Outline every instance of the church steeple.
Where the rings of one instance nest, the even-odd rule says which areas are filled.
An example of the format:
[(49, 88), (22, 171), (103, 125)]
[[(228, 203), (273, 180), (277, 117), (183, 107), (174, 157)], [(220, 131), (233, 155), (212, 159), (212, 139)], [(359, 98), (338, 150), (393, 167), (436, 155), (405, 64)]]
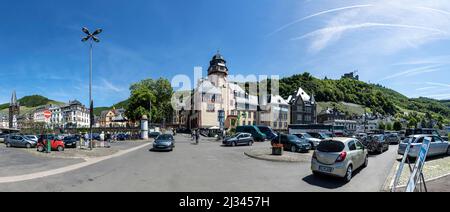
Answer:
[(14, 90), (11, 97), (10, 106), (17, 106), (18, 104), (17, 100), (16, 91)]

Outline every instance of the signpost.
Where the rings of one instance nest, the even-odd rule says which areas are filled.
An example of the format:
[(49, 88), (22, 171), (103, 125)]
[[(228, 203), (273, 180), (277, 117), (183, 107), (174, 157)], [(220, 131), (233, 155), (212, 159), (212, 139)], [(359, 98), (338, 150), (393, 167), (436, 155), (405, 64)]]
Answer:
[(224, 135), (224, 131), (225, 115), (225, 111), (223, 110), (219, 110), (218, 113), (218, 119), (220, 126), (221, 136), (223, 139)]
[[(422, 145), (415, 165), (412, 173), (410, 177), (409, 181), (407, 185), (406, 192), (414, 192), (416, 188), (417, 183), (422, 179), (423, 183), (425, 183), (425, 181), (422, 174), (423, 166), (424, 166), (431, 142), (431, 138), (427, 137), (424, 140)], [(426, 191), (426, 186), (425, 189)]]
[[(48, 137), (48, 135), (46, 135), (47, 145), (47, 153), (51, 153), (51, 141)], [(44, 114), (45, 119), (47, 119), (51, 118), (52, 113), (48, 110), (46, 110), (45, 109)]]
[(395, 177), (393, 186), (391, 190), (391, 192), (395, 192), (396, 191), (396, 187), (398, 183), (400, 178), (403, 171), (404, 165), (408, 157), (408, 154), (410, 150), (411, 144), (411, 139), (409, 139), (406, 149), (401, 162), (397, 171), (397, 173)]

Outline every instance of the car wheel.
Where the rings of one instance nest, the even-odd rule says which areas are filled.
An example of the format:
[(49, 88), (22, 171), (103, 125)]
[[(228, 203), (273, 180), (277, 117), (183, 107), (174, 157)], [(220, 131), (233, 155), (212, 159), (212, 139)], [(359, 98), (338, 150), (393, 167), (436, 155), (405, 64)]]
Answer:
[(11, 146), (11, 144), (10, 143), (6, 143), (6, 147), (10, 148)]
[(31, 144), (27, 143), (26, 146), (27, 149), (30, 149), (31, 148)]
[(450, 147), (448, 147), (447, 151), (447, 155), (450, 155)]
[(351, 164), (347, 169), (346, 174), (344, 178), (345, 182), (348, 182), (346, 183), (350, 182), (353, 176), (353, 172)]
[(248, 144), (248, 146), (252, 146), (253, 145), (253, 141), (250, 141)]
[(363, 168), (366, 168), (368, 166), (369, 160), (368, 162), (368, 158), (366, 155), (365, 161), (363, 165)]
[(62, 146), (58, 146), (57, 149), (60, 153), (61, 152), (65, 150), (64, 149)]
[(291, 148), (291, 152), (295, 152), (293, 153), (297, 152), (297, 147), (294, 145), (292, 145)]
[(310, 142), (311, 148), (311, 149), (315, 149), (314, 143), (312, 142)]
[(39, 152), (43, 152), (44, 151), (44, 147), (42, 146), (38, 146), (37, 151)]
[(232, 142), (231, 145), (233, 147), (237, 146), (236, 145), (236, 142)]

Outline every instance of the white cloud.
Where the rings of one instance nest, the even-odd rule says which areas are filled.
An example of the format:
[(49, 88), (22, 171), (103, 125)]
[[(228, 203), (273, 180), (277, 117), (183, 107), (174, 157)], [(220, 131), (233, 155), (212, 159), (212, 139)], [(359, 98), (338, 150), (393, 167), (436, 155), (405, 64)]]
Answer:
[(426, 66), (417, 68), (409, 69), (408, 70), (393, 74), (387, 76), (379, 80), (380, 81), (382, 81), (399, 77), (406, 77), (415, 76), (421, 74), (433, 72), (440, 71), (441, 66), (439, 65), (435, 65), (431, 66)]
[(320, 28), (294, 39), (310, 39), (310, 51), (317, 52), (324, 50), (332, 44), (344, 38), (343, 36), (355, 31), (355, 29), (367, 29), (376, 30), (377, 36), (366, 36), (362, 38), (363, 44), (360, 48), (379, 46), (378, 51), (385, 51), (390, 53), (407, 48), (416, 48), (420, 46), (437, 40), (450, 38), (450, 33), (445, 29), (450, 29), (450, 22), (448, 9), (450, 9), (450, 1), (434, 0), (425, 2), (420, 0), (398, 0), (394, 1), (386, 0), (374, 1), (373, 6), (358, 9), (358, 10), (340, 10), (337, 8), (338, 13), (330, 18), (328, 16), (323, 18), (325, 25), (319, 26)]

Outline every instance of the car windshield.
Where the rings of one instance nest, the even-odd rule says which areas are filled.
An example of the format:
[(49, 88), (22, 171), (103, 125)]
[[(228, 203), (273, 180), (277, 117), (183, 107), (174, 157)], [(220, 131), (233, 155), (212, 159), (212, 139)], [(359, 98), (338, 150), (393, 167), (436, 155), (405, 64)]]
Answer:
[(293, 135), (288, 135), (287, 137), (289, 141), (296, 142), (301, 142), (301, 141), (297, 136)]
[(170, 135), (160, 135), (157, 140), (173, 140), (173, 137)]
[(305, 138), (314, 138), (312, 136), (306, 133), (302, 134)]
[(272, 133), (272, 130), (270, 128), (266, 127), (259, 127), (259, 129), (261, 132), (266, 134), (267, 133)]
[(344, 143), (343, 143), (339, 141), (322, 141), (317, 148), (318, 151), (323, 152), (339, 152), (343, 151), (345, 147)]
[(324, 139), (329, 138), (330, 138), (330, 136), (324, 133), (320, 133), (321, 137), (326, 138)]

